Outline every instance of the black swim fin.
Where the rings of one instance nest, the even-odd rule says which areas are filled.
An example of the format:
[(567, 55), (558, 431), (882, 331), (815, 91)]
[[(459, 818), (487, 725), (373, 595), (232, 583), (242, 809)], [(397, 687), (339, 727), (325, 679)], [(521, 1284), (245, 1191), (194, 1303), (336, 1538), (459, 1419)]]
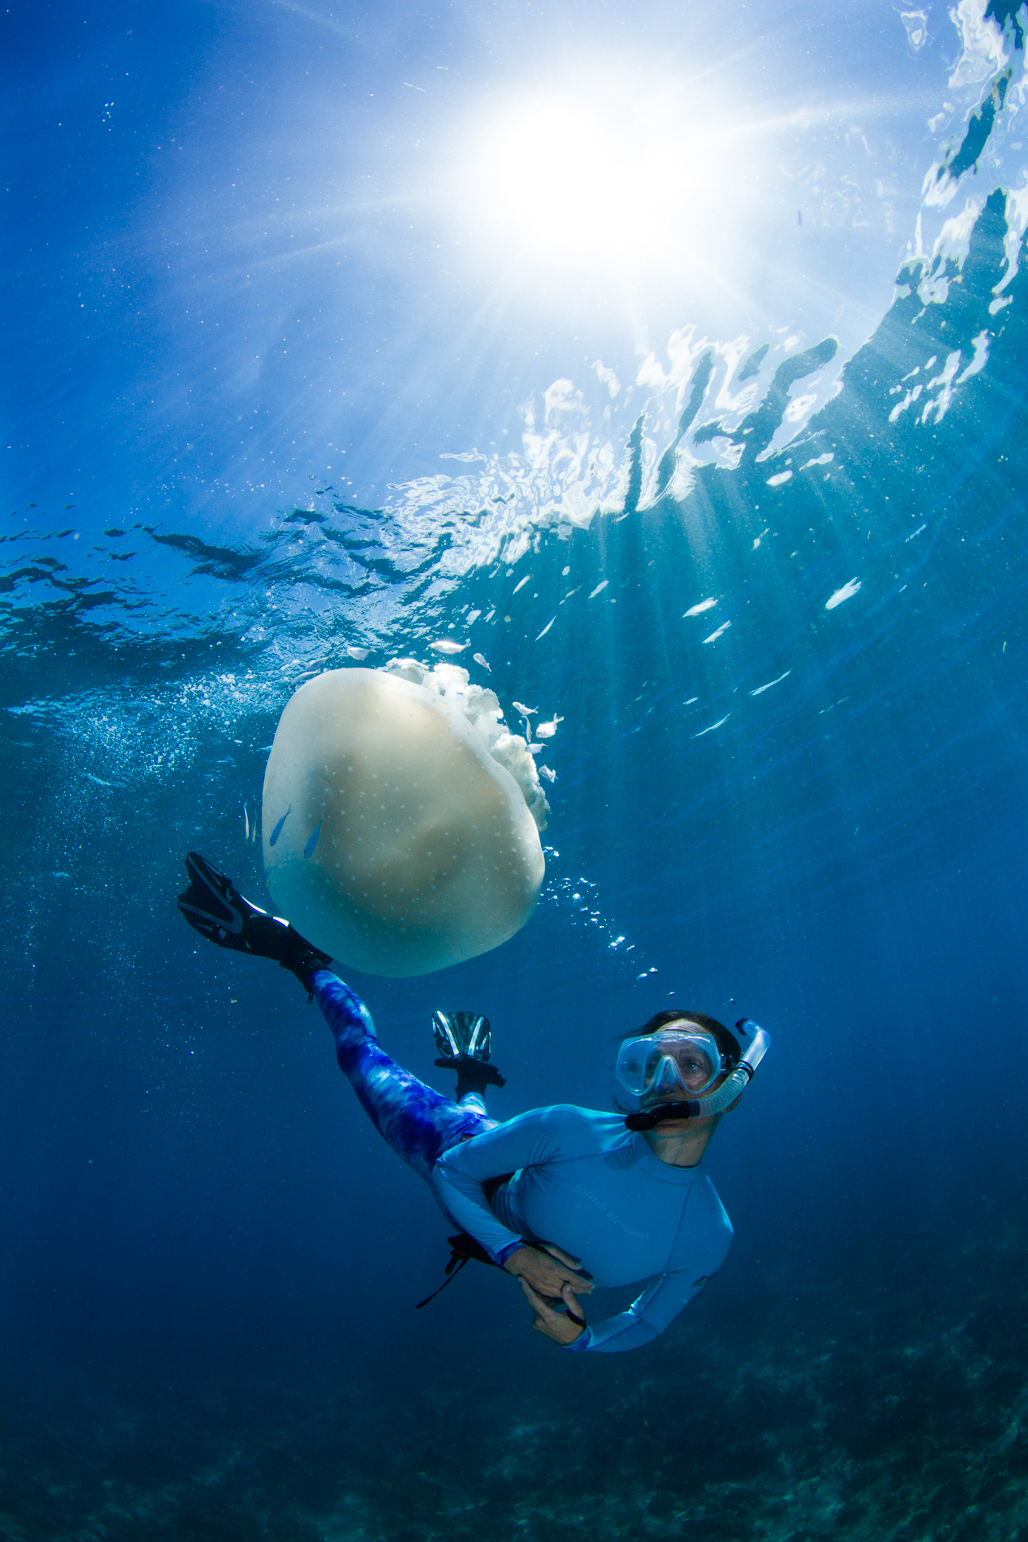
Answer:
[(491, 1052), (491, 1030), (489, 1020), (481, 1014), (461, 1012), (448, 1014), (438, 1010), (433, 1014), (432, 1025), (436, 1045), (442, 1057), (434, 1062), (436, 1067), (457, 1071), (456, 1101), (469, 1092), (483, 1094), (489, 1085), (504, 1086), (505, 1080), (496, 1068), (488, 1064)]
[(187, 923), (208, 940), (222, 947), (274, 960), (295, 975), (309, 992), (310, 977), (316, 970), (329, 968), (331, 957), (309, 944), (287, 921), (273, 916), (250, 903), (241, 895), (227, 876), (219, 873), (198, 853), (190, 852), (184, 860), (191, 884), (178, 898), (178, 907)]

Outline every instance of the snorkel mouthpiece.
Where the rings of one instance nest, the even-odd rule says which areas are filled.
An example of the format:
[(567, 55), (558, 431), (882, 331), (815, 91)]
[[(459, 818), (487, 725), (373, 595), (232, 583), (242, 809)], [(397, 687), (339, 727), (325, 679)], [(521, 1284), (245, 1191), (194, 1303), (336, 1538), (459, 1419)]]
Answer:
[(659, 1123), (672, 1119), (685, 1119), (699, 1117), (705, 1112), (697, 1099), (686, 1102), (663, 1103), (651, 1110), (637, 1112), (627, 1116), (624, 1121), (625, 1127), (633, 1132), (651, 1130)]
[(626, 1117), (624, 1126), (631, 1131), (647, 1131), (667, 1120), (709, 1117), (727, 1111), (744, 1092), (769, 1046), (769, 1035), (752, 1020), (747, 1018), (738, 1021), (735, 1029), (749, 1041), (738, 1064), (720, 1087), (688, 1101), (663, 1103), (649, 1109), (642, 1109)]

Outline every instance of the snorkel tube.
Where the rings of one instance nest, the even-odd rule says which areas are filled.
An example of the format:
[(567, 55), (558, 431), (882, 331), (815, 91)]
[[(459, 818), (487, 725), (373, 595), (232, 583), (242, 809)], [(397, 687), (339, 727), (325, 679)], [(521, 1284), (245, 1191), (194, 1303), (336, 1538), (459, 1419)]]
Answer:
[(737, 1031), (750, 1038), (750, 1042), (736, 1067), (719, 1087), (692, 1100), (659, 1104), (649, 1110), (641, 1110), (626, 1117), (624, 1126), (631, 1131), (646, 1131), (667, 1120), (708, 1117), (725, 1112), (744, 1092), (767, 1050), (770, 1042), (768, 1034), (751, 1019), (742, 1019), (736, 1023)]

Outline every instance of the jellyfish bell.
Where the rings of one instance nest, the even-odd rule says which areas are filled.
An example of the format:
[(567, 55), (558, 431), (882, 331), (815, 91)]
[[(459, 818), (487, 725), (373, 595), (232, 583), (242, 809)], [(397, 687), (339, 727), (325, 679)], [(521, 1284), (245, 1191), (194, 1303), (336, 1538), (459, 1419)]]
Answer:
[(413, 660), (399, 660), (381, 670), (350, 668), (329, 671), (307, 682), (291, 697), (278, 724), (265, 775), (263, 799), (264, 862), (274, 905), (308, 940), (343, 964), (371, 974), (399, 977), (430, 973), (488, 951), (514, 935), (531, 916), (546, 869), (539, 837), (548, 807), (523, 738), (508, 733), (496, 694), (470, 684), (467, 671), (447, 663), (428, 670)]

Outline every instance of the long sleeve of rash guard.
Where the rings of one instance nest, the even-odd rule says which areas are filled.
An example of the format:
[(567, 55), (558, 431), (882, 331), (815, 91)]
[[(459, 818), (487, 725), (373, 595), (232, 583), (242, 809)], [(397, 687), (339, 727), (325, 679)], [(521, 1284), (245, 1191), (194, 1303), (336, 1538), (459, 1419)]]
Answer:
[(705, 1281), (693, 1282), (681, 1270), (661, 1275), (654, 1279), (626, 1311), (591, 1325), (566, 1348), (574, 1353), (589, 1350), (611, 1353), (635, 1349), (651, 1342), (665, 1330), (678, 1314), (699, 1291)]
[[(548, 1169), (556, 1211), (550, 1210), (548, 1231), (558, 1242), (565, 1233), (558, 1213), (567, 1204), (568, 1231), (573, 1237), (572, 1220), (580, 1228), (574, 1249), (588, 1260), (592, 1251), (581, 1227), (595, 1226), (598, 1240), (609, 1222), (612, 1205), (604, 1199), (605, 1157), (612, 1151), (608, 1117), (566, 1105), (533, 1111), (448, 1151), (437, 1164), (433, 1176), (442, 1203), (453, 1219), (501, 1263), (523, 1238), (495, 1215), (483, 1193), (484, 1180), (532, 1168)], [(697, 1173), (695, 1204), (686, 1190), (676, 1192), (664, 1167), (665, 1183), (639, 1172), (638, 1210), (628, 1217), (637, 1232), (624, 1227), (618, 1233), (619, 1262), (631, 1268), (633, 1253), (639, 1252), (639, 1278), (650, 1281), (628, 1310), (592, 1325), (567, 1347), (571, 1351), (617, 1352), (640, 1347), (659, 1336), (720, 1264), (731, 1240), (731, 1227), (706, 1177)], [(642, 1250), (660, 1216), (671, 1223), (667, 1249), (656, 1258)], [(687, 1205), (693, 1222), (686, 1235), (682, 1229)]]
[(446, 1210), (461, 1227), (481, 1244), (495, 1262), (499, 1262), (524, 1239), (501, 1223), (493, 1213), (485, 1196), (483, 1185), (486, 1180), (559, 1158), (566, 1148), (550, 1115), (563, 1110), (543, 1109), (520, 1116), (444, 1154), (435, 1167), (433, 1176), (437, 1191)]

